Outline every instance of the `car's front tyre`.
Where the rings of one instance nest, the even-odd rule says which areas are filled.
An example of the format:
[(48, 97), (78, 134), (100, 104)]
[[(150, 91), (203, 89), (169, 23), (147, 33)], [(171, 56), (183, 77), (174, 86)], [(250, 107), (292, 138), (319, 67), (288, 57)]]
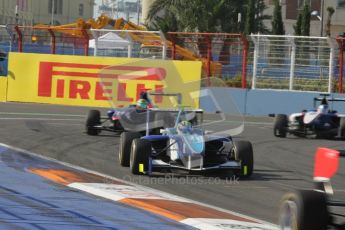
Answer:
[(287, 135), (288, 123), (288, 119), (287, 115), (283, 114), (277, 114), (274, 121), (273, 130), (275, 136), (278, 137), (286, 137)]
[(119, 150), (118, 154), (120, 165), (125, 167), (129, 167), (130, 165), (130, 154), (132, 142), (134, 139), (142, 137), (141, 136), (141, 134), (137, 132), (122, 132), (120, 136)]
[(148, 171), (149, 167), (149, 160), (151, 153), (151, 144), (149, 141), (142, 139), (137, 138), (132, 141), (130, 156), (130, 170), (133, 174), (138, 175)]
[(244, 177), (249, 177), (252, 175), (254, 168), (254, 157), (252, 145), (249, 141), (234, 141), (233, 153), (234, 155), (235, 160), (241, 162), (241, 170), (239, 174)]
[(86, 132), (88, 135), (92, 135), (94, 136), (99, 134), (100, 132), (100, 130), (98, 129), (96, 129), (93, 127), (101, 124), (101, 115), (99, 110), (90, 110), (88, 113), (86, 121)]
[(322, 192), (318, 192), (313, 190), (300, 190), (293, 193), (289, 193), (285, 195), (282, 199), (280, 206), (279, 213), (279, 225), (281, 230), (326, 230), (327, 228), (329, 217), (327, 206), (326, 198), (326, 194)]

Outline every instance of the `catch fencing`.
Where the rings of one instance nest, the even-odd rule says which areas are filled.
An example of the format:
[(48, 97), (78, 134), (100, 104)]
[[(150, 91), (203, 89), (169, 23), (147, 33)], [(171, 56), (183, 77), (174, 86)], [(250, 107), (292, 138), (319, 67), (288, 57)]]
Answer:
[(250, 50), (250, 63), (248, 67), (251, 74), (251, 89), (267, 89), (292, 90), (304, 91), (335, 92), (337, 85), (337, 81), (335, 77), (336, 69), (336, 64), (335, 59), (338, 54), (338, 48), (335, 40), (328, 37), (285, 36), (265, 35), (251, 35), (250, 37), (253, 44)]
[[(159, 31), (131, 30), (84, 29), (76, 28), (53, 28), (44, 25), (31, 27), (25, 26), (8, 25), (4, 27), (10, 36), (6, 39), (10, 44), (7, 49), (16, 52), (41, 53), (95, 56), (166, 59), (179, 60), (197, 60), (203, 62), (203, 75), (206, 77), (214, 76), (221, 77), (230, 83), (227, 85), (245, 88), (247, 83), (246, 79), (248, 47), (248, 42), (242, 34), (214, 33), (198, 33), (170, 32), (166, 35)], [(233, 85), (231, 79), (236, 79)]]
[[(167, 59), (180, 60), (198, 60), (203, 62), (203, 77), (216, 76), (223, 79), (228, 86), (255, 89), (272, 89), (294, 91), (343, 92), (343, 62), (344, 38), (333, 39), (326, 37), (285, 36), (252, 34), (246, 37), (242, 34), (169, 32), (165, 34), (159, 31), (131, 30), (119, 30), (66, 28), (52, 29), (47, 26), (27, 26), (7, 25), (0, 27), (0, 47), (6, 54), (10, 51), (17, 52), (61, 54), (73, 55), (119, 57)], [(0, 63), (2, 70), (1, 75), (7, 75), (7, 58)]]

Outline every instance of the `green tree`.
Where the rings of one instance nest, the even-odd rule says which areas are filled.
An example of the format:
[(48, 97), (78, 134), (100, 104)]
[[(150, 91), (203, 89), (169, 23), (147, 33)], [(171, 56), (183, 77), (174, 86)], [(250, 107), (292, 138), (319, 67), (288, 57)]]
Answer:
[(274, 9), (273, 13), (272, 28), (272, 34), (277, 35), (284, 35), (285, 33), (284, 26), (282, 18), (281, 4), (280, 6), (279, 0), (274, 0)]
[(269, 33), (269, 31), (266, 27), (263, 22), (263, 20), (272, 18), (268, 15), (264, 15), (263, 12), (266, 8), (265, 4), (263, 0), (246, 0), (247, 4), (243, 7), (246, 9), (245, 19), (244, 32), (245, 34), (258, 33), (258, 32), (263, 33)]
[(326, 34), (329, 38), (331, 35), (331, 23), (332, 17), (335, 11), (333, 7), (328, 7), (327, 10), (328, 13), (326, 27)]
[(176, 18), (173, 13), (168, 12), (162, 16), (156, 16), (155, 19), (149, 27), (150, 30), (160, 30), (165, 34), (168, 32), (175, 32), (179, 30), (178, 23)]
[[(204, 1), (200, 0), (156, 0), (151, 6), (148, 15), (148, 20), (154, 23), (158, 19), (162, 20), (167, 19), (173, 21), (173, 16), (178, 25), (177, 27), (178, 31), (205, 32), (217, 32), (219, 29), (219, 22), (217, 21), (217, 17), (225, 0), (217, 1), (212, 1), (208, 0)], [(162, 14), (165, 16), (158, 16)], [(168, 19), (167, 13), (170, 17)]]
[(220, 24), (222, 32), (235, 33), (243, 32), (245, 15), (245, 10), (243, 6), (243, 1), (233, 0), (225, 0), (219, 12), (219, 15), (217, 15), (217, 19)]
[(254, 31), (255, 23), (255, 0), (248, 0), (247, 7), (247, 12), (245, 18), (245, 24), (244, 33), (247, 34), (247, 35), (252, 33), (256, 31)]
[(301, 30), (302, 24), (302, 14), (300, 13), (299, 12), (296, 23), (293, 27), (294, 29), (294, 35), (299, 36), (303, 35), (302, 34)]
[[(166, 30), (168, 25), (173, 25), (172, 29), (175, 29), (179, 31), (202, 32), (227, 32), (231, 33), (236, 32), (243, 32), (248, 16), (251, 21), (251, 28), (249, 28), (250, 33), (260, 32), (265, 33), (268, 31), (263, 24), (263, 20), (270, 17), (266, 15), (263, 15), (263, 11), (266, 7), (263, 0), (245, 0), (241, 1), (235, 0), (183, 0), (156, 0), (151, 6), (148, 15), (148, 20), (154, 25), (154, 29), (160, 29), (159, 26), (163, 26), (164, 30)], [(241, 13), (241, 21), (238, 23), (238, 14)], [(248, 14), (249, 5), (252, 13)], [(168, 22), (164, 23), (162, 22), (166, 19)], [(159, 23), (156, 22), (158, 19)]]
[(263, 0), (255, 0), (256, 4), (255, 9), (255, 20), (254, 29), (254, 33), (258, 33), (259, 32), (265, 34), (271, 33), (270, 32), (263, 22), (265, 20), (271, 20), (272, 17), (268, 15), (264, 15), (263, 13), (266, 8), (265, 1)]
[(305, 4), (302, 12), (301, 29), (301, 35), (304, 36), (309, 36), (310, 34), (310, 28), (311, 12), (309, 4)]

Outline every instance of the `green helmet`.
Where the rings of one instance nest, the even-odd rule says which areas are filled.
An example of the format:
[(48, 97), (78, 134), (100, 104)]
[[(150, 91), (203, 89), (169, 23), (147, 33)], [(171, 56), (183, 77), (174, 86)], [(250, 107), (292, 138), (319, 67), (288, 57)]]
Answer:
[(142, 109), (147, 109), (148, 103), (145, 99), (139, 99), (136, 104), (136, 106)]

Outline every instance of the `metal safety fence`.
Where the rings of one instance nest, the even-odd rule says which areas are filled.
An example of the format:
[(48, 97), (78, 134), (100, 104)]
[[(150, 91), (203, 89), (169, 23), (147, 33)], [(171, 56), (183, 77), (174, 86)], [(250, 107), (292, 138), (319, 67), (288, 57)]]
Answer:
[(190, 33), (176, 32), (165, 35), (161, 31), (127, 30), (87, 29), (61, 27), (53, 28), (45, 25), (29, 27), (29, 26), (6, 25), (6, 30), (10, 37), (6, 39), (11, 42), (9, 50), (17, 52), (61, 54), (76, 55), (141, 58), (148, 58), (182, 60), (197, 60), (202, 62), (203, 66), (203, 75), (208, 77), (213, 76), (221, 77), (228, 82), (230, 86), (241, 87), (246, 87), (247, 83), (246, 79), (248, 47), (248, 43), (245, 37), (241, 34), (213, 33)]
[(251, 89), (270, 89), (291, 90), (308, 91), (331, 92), (335, 91), (336, 85), (336, 81), (335, 77), (336, 67), (335, 58), (338, 54), (337, 46), (334, 40), (328, 37), (285, 36), (265, 35), (251, 35), (250, 37), (253, 44), (250, 50), (250, 63), (248, 67), (252, 77), (251, 84)]
[[(245, 88), (329, 92), (343, 92), (343, 70), (344, 60), (343, 56), (345, 38), (332, 39), (325, 37), (315, 37), (263, 35), (258, 34), (246, 37), (242, 34), (170, 32), (165, 34), (159, 31), (133, 30), (121, 30), (66, 28), (52, 29), (48, 26), (31, 26), (3, 25), (0, 29), (0, 49), (6, 53), (10, 51), (15, 52), (62, 54), (73, 55), (164, 59), (181, 60), (200, 60), (203, 64), (203, 73), (204, 77), (216, 76), (222, 78), (228, 86)], [(7, 76), (7, 56), (0, 63), (2, 68), (1, 75)]]
[(204, 76), (213, 76), (220, 77), (227, 82), (227, 85), (232, 86), (246, 88), (247, 86), (247, 82), (246, 78), (247, 74), (248, 42), (246, 38), (243, 34), (219, 33), (200, 33), (178, 32), (169, 32), (168, 35), (169, 40), (172, 44), (172, 59), (193, 60), (197, 59), (202, 61), (204, 65)]

